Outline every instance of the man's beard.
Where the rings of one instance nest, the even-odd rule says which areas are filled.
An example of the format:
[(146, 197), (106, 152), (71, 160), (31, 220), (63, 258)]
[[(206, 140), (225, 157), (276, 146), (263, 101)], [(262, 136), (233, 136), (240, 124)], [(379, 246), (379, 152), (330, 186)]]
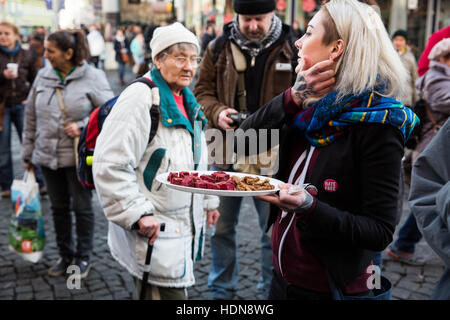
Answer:
[(258, 32), (251, 35), (251, 33), (246, 30), (245, 31), (244, 35), (251, 41), (255, 42), (262, 41), (260, 40), (264, 39), (265, 35), (264, 31), (260, 29), (258, 29)]

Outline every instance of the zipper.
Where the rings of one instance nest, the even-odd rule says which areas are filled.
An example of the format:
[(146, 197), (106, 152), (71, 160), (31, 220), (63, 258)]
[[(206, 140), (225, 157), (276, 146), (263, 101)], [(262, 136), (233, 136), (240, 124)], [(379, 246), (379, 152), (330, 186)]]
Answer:
[[(283, 278), (283, 273), (281, 263), (281, 259), (282, 247), (284, 243), (285, 238), (290, 228), (295, 217), (295, 214), (293, 213), (290, 221), (281, 239), (278, 254), (278, 260), (279, 268), (282, 276)], [(281, 223), (281, 218), (280, 221)]]
[[(160, 184), (156, 191), (157, 192), (160, 190), (163, 184), (164, 183), (160, 183)], [(170, 165), (170, 157), (168, 161), (168, 166), (167, 171), (169, 171)]]
[[(12, 92), (11, 96), (15, 97), (16, 95), (16, 82), (15, 80), (17, 79), (12, 79)], [(13, 59), (14, 58), (10, 58), (10, 63), (15, 63)], [(17, 71), (17, 75), (19, 75), (19, 67), (21, 66), (19, 66)]]
[[(313, 155), (315, 148), (314, 146), (310, 146), (309, 150), (305, 150), (299, 158), (291, 171), (288, 181), (288, 183), (292, 184), (296, 173), (301, 164), (304, 160), (306, 158), (304, 166), (301, 173), (297, 179), (294, 184), (297, 185), (303, 185), (312, 155)], [(282, 236), (279, 247), (278, 254), (278, 263), (281, 274), (283, 276), (282, 268), (281, 263), (281, 257), (283, 245), (288, 232), (296, 215), (293, 213), (290, 221)], [(279, 224), (281, 224), (281, 220), (289, 213), (282, 211), (281, 218), (280, 216)]]

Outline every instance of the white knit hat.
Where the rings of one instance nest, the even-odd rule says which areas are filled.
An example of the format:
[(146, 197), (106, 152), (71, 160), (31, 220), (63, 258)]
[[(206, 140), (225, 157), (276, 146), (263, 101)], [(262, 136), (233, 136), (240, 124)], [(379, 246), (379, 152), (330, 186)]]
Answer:
[(439, 61), (439, 59), (443, 56), (445, 56), (450, 53), (450, 38), (444, 38), (436, 44), (435, 45), (430, 52), (428, 59), (431, 60)]
[(179, 22), (176, 22), (170, 25), (156, 28), (153, 34), (152, 39), (150, 43), (150, 47), (152, 51), (152, 59), (165, 49), (175, 44), (180, 43), (189, 43), (194, 44), (197, 48), (197, 53), (201, 52), (199, 42), (196, 36)]

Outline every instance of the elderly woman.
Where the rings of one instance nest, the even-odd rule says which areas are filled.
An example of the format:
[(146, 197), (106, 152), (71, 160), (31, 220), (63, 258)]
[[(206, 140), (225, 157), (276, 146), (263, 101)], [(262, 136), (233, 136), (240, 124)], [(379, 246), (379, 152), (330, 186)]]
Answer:
[[(279, 195), (259, 197), (273, 204), (269, 225), (273, 224), (272, 239), (274, 274), (269, 299), (372, 299), (389, 298), (389, 281), (371, 273), (376, 269), (371, 262), (377, 251), (384, 250), (392, 240), (395, 226), (400, 169), (404, 143), (417, 121), (411, 110), (392, 98), (398, 95), (407, 80), (407, 74), (391, 44), (379, 15), (369, 6), (354, 0), (331, 0), (325, 4), (310, 22), (305, 35), (295, 42), (299, 52), (299, 65), (296, 70), (298, 74), (296, 84), (274, 99), (242, 124), (241, 129), (256, 128), (281, 129), (280, 146), (280, 170), (277, 177), (289, 184), (282, 185)], [(377, 292), (371, 285), (375, 278), (375, 289), (385, 288)]]
[[(50, 61), (51, 67), (40, 71), (34, 82), (27, 100), (22, 155), (26, 169), (32, 168), (34, 164), (41, 166), (50, 199), (57, 242), (60, 258), (48, 271), (50, 276), (59, 276), (65, 274), (68, 266), (73, 263), (80, 268), (80, 278), (87, 277), (90, 267), (89, 259), (93, 248), (94, 218), (91, 201), (91, 192), (82, 188), (77, 178), (74, 148), (74, 139), (80, 135), (82, 128), (86, 125), (92, 110), (113, 96), (104, 72), (87, 64), (88, 50), (83, 31), (60, 31), (50, 34), (45, 42), (45, 57)], [(71, 210), (75, 212), (77, 243), (74, 250), (72, 235), (72, 221)]]
[[(178, 23), (157, 28), (150, 44), (155, 66), (144, 76), (153, 81), (157, 88), (150, 89), (145, 83), (134, 83), (123, 91), (105, 122), (96, 144), (93, 163), (93, 173), (97, 192), (109, 222), (108, 242), (113, 257), (131, 273), (135, 280), (137, 290), (141, 292), (144, 261), (148, 244), (153, 245), (153, 252), (146, 295), (146, 299), (187, 299), (186, 288), (194, 284), (193, 262), (202, 257), (205, 232), (205, 209), (209, 226), (215, 223), (219, 215), (217, 210), (219, 201), (217, 197), (186, 193), (170, 189), (154, 179), (160, 173), (183, 170), (206, 170), (207, 152), (205, 136), (202, 130), (206, 121), (198, 103), (188, 87), (192, 80), (199, 62), (199, 43), (194, 34)], [(160, 120), (154, 138), (148, 144), (152, 118), (150, 114), (150, 108), (160, 108)], [(160, 233), (160, 223), (166, 223), (165, 231)]]

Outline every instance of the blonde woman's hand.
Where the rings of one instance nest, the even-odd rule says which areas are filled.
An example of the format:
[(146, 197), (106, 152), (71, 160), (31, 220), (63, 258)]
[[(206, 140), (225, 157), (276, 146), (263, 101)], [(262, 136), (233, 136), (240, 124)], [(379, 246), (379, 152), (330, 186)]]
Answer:
[(255, 198), (266, 201), (273, 204), (277, 206), (284, 211), (289, 212), (302, 205), (306, 198), (305, 191), (301, 188), (297, 190), (295, 194), (289, 194), (289, 189), (294, 185), (288, 184), (282, 184), (278, 186), (280, 190), (279, 195), (275, 194), (268, 195), (264, 196), (259, 196)]
[(304, 57), (301, 63), (296, 67), (297, 77), (294, 85), (291, 89), (291, 95), (295, 103), (300, 106), (306, 99), (316, 97), (321, 97), (329, 93), (334, 89), (335, 81), (335, 72), (333, 68), (334, 63), (331, 59), (319, 62), (312, 66), (308, 57)]
[(72, 138), (73, 138), (77, 137), (81, 135), (81, 131), (77, 124), (74, 122), (70, 122), (72, 123), (68, 123), (65, 127), (65, 130), (66, 134)]
[(219, 211), (216, 209), (212, 210), (207, 211), (207, 222), (209, 227), (210, 227), (215, 224), (216, 224), (217, 220), (219, 219), (220, 215)]

